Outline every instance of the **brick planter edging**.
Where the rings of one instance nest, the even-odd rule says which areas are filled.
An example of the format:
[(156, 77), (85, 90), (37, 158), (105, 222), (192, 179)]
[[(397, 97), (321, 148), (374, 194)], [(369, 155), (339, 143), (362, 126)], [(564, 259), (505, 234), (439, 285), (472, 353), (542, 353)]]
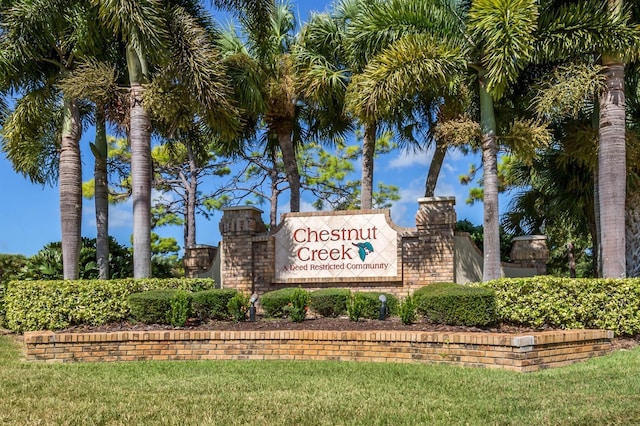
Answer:
[(596, 330), (574, 330), (538, 332), (527, 334), (390, 331), (312, 331), (308, 330), (238, 331), (199, 331), (168, 330), (164, 331), (140, 331), (83, 333), (25, 332), (24, 337), (26, 360), (54, 362), (89, 361), (186, 360), (317, 360), (440, 363), (479, 367), (502, 368), (524, 372), (566, 365), (604, 354), (611, 349), (612, 331)]

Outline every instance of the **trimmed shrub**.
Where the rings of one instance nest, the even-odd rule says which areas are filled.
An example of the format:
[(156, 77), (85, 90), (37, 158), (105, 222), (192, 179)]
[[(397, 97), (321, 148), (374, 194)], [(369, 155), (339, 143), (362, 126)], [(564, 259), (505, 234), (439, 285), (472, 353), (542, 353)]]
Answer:
[(173, 297), (170, 301), (170, 307), (167, 316), (167, 322), (175, 327), (182, 327), (186, 325), (188, 319), (190, 318), (192, 310), (192, 297), (191, 293), (181, 290), (176, 290), (176, 291)]
[(271, 318), (281, 318), (285, 317), (286, 313), (285, 307), (292, 303), (294, 294), (297, 288), (284, 288), (264, 293), (260, 298), (260, 304), (263, 309), (264, 316)]
[(134, 293), (162, 289), (181, 289), (187, 291), (198, 291), (215, 288), (215, 281), (201, 278), (193, 279), (146, 279), (51, 281), (13, 281), (7, 284), (4, 297), (7, 327), (16, 332), (36, 330), (55, 330), (78, 324), (100, 325), (109, 322), (126, 320), (130, 315), (127, 297)]
[(504, 322), (539, 328), (546, 326), (565, 329), (590, 328), (612, 330), (617, 335), (640, 335), (640, 278), (618, 279), (597, 279), (587, 278), (575, 279), (546, 276), (528, 278), (501, 279), (482, 283), (477, 286), (495, 290), (498, 319)]
[(417, 307), (414, 295), (409, 295), (400, 301), (398, 308), (398, 314), (403, 324), (407, 325), (411, 324), (415, 322), (417, 318)]
[(333, 288), (328, 288), (311, 292), (310, 297), (310, 308), (318, 314), (324, 317), (338, 317), (338, 316), (347, 314), (347, 302), (349, 299), (351, 293), (349, 289)]
[(4, 285), (1, 281), (0, 284), (0, 327), (4, 327), (6, 322), (6, 315), (4, 307)]
[(477, 326), (486, 326), (497, 322), (495, 296), (492, 290), (467, 286), (451, 283), (434, 283), (418, 289), (414, 294), (418, 312), (431, 322), (452, 325)]
[(357, 322), (363, 315), (366, 304), (363, 294), (359, 292), (357, 293), (352, 293), (348, 299), (346, 308), (348, 316), (351, 321)]
[(310, 296), (308, 291), (301, 288), (298, 288), (293, 292), (291, 300), (291, 304), (286, 306), (284, 309), (291, 321), (296, 322), (302, 322), (306, 317), (307, 310), (309, 304)]
[(381, 302), (379, 299), (380, 295), (384, 294), (386, 298), (387, 311), (386, 316), (397, 315), (398, 309), (398, 299), (392, 294), (380, 292), (358, 292), (355, 294), (361, 294), (362, 296), (364, 306), (362, 313), (362, 317), (370, 319), (378, 319), (380, 314)]
[(178, 290), (156, 290), (132, 294), (127, 299), (129, 306), (131, 316), (136, 322), (140, 322), (148, 324), (167, 324), (169, 323), (172, 300), (176, 297)]
[(206, 290), (197, 292), (193, 294), (193, 306), (194, 314), (201, 320), (213, 319), (220, 320), (230, 320), (230, 315), (228, 307), (229, 302), (238, 292), (234, 289), (214, 289), (212, 290)]
[(234, 296), (230, 298), (227, 305), (227, 309), (231, 316), (234, 322), (245, 321), (249, 310), (250, 304), (250, 298), (249, 296), (239, 292), (237, 292)]

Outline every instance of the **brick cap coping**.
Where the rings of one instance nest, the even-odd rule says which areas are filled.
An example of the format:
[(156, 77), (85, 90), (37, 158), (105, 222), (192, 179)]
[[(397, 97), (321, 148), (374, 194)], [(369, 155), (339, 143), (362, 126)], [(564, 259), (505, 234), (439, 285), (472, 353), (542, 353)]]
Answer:
[(59, 333), (48, 331), (24, 332), (24, 344), (63, 343), (89, 343), (137, 341), (232, 340), (286, 340), (349, 341), (390, 342), (445, 343), (499, 346), (525, 349), (529, 347), (550, 344), (580, 342), (592, 340), (611, 340), (614, 336), (613, 331), (601, 330), (571, 330), (549, 331), (519, 334), (493, 333), (437, 332), (392, 331), (339, 331), (291, 330), (233, 331), (212, 331), (159, 330), (147, 331), (102, 332), (80, 333)]

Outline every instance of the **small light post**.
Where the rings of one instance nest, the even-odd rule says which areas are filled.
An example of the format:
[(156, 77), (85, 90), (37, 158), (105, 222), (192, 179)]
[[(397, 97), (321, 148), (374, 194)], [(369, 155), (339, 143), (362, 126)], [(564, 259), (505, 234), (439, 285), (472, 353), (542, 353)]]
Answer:
[(381, 304), (379, 312), (379, 320), (384, 320), (386, 319), (387, 307), (386, 303), (387, 299), (385, 295), (381, 294), (379, 297)]
[(254, 322), (255, 320), (256, 310), (255, 303), (256, 303), (258, 299), (258, 295), (255, 293), (251, 296), (250, 300), (249, 317), (250, 322)]

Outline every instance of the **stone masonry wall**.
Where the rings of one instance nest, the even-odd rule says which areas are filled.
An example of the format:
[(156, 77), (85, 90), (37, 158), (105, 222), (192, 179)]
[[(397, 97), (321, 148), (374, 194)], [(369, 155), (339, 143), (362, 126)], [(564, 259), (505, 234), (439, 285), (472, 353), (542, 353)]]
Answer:
[(574, 330), (539, 332), (528, 335), (514, 335), (495, 333), (446, 333), (399, 331), (318, 331), (304, 330), (286, 331), (282, 330), (260, 331), (202, 331), (159, 330), (149, 331), (98, 333), (77, 333), (27, 332), (24, 336), (26, 360), (48, 362), (170, 360), (319, 360), (453, 364), (476, 367), (500, 368), (525, 372), (566, 365), (607, 353), (610, 349), (613, 332), (601, 330)]
[[(285, 287), (303, 287), (311, 290), (328, 287), (345, 287), (365, 291), (374, 290), (388, 292), (400, 296), (404, 296), (418, 288), (433, 282), (454, 282), (454, 229), (456, 221), (454, 197), (433, 197), (418, 200), (419, 207), (416, 216), (416, 228), (402, 228), (394, 226), (398, 233), (397, 250), (398, 276), (393, 278), (385, 277), (377, 277), (357, 279), (349, 278), (342, 281), (335, 279), (320, 280), (312, 276), (294, 281), (275, 283), (275, 245), (273, 233), (269, 234), (261, 218), (261, 211), (253, 207), (238, 207), (225, 209), (220, 225), (222, 237), (222, 264), (221, 279), (223, 288), (235, 288), (246, 293), (261, 293)], [(331, 215), (331, 212), (315, 212), (308, 215)], [(379, 211), (368, 211), (363, 213), (381, 212)], [(343, 211), (334, 213), (343, 215)]]

